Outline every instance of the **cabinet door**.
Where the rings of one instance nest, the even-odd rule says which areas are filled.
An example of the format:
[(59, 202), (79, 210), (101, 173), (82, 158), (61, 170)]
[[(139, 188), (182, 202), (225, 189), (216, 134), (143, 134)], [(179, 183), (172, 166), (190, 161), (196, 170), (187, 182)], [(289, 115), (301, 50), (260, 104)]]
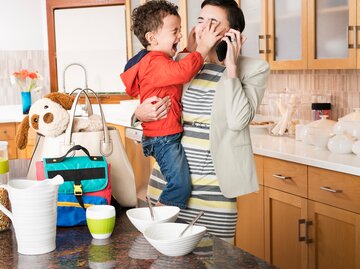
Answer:
[(253, 193), (238, 197), (237, 200), (238, 216), (236, 232), (236, 246), (262, 259), (265, 259), (264, 252), (264, 206), (263, 202), (264, 196), (264, 187), (260, 186), (258, 192)]
[(264, 202), (265, 222), (265, 260), (282, 269), (307, 269), (307, 245), (304, 240), (305, 229), (307, 214), (307, 200), (298, 196), (279, 191), (266, 187), (265, 188), (265, 198)]
[(308, 25), (309, 37), (309, 44), (308, 42), (309, 52), (308, 58), (309, 64), (309, 68), (325, 69), (356, 68), (356, 33), (357, 29), (356, 24), (356, 0), (334, 0), (330, 1), (322, 0), (310, 0), (308, 6), (308, 11), (309, 21)]
[(268, 19), (269, 49), (269, 62), (273, 70), (282, 69), (306, 69), (307, 67), (307, 0), (270, 0), (268, 9), (269, 11)]
[(245, 28), (243, 32), (247, 39), (242, 47), (241, 51), (241, 55), (256, 58), (262, 58), (266, 61), (266, 54), (268, 42), (265, 37), (266, 31), (266, 12), (267, 2), (264, 0), (241, 0), (240, 5), (245, 17)]
[(309, 201), (309, 218), (313, 223), (309, 228), (309, 234), (313, 241), (309, 246), (309, 269), (325, 269), (329, 268), (336, 269), (353, 269), (360, 268), (360, 215), (355, 213), (333, 207), (316, 202)]

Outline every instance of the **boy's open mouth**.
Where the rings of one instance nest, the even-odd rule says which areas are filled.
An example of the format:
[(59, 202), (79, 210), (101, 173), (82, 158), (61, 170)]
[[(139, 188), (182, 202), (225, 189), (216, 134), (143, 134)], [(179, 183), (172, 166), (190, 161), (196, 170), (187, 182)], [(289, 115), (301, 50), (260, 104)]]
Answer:
[(178, 43), (174, 43), (172, 47), (175, 52), (177, 51), (177, 47)]

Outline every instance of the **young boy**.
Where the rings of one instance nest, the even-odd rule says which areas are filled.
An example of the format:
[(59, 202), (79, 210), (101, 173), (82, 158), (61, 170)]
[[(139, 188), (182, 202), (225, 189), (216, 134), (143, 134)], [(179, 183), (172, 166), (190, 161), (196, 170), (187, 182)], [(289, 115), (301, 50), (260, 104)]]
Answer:
[(189, 169), (184, 150), (180, 142), (183, 130), (181, 120), (182, 108), (181, 103), (182, 85), (190, 81), (198, 72), (202, 66), (205, 58), (215, 43), (221, 39), (220, 30), (216, 28), (219, 23), (208, 22), (197, 45), (196, 50), (177, 62), (172, 59), (177, 51), (177, 46), (181, 38), (181, 20), (175, 5), (163, 0), (158, 1), (154, 0), (148, 2), (134, 10), (132, 16), (132, 29), (141, 43), (146, 49), (141, 51), (129, 61), (125, 67), (125, 71), (120, 75), (129, 96), (137, 97), (140, 93), (140, 102), (151, 96), (163, 97), (169, 96), (171, 100), (171, 106), (166, 118), (156, 121), (142, 123), (143, 131), (142, 145), (145, 156), (154, 156), (167, 183), (159, 199), (158, 204), (173, 205), (184, 209), (191, 192), (191, 182)]

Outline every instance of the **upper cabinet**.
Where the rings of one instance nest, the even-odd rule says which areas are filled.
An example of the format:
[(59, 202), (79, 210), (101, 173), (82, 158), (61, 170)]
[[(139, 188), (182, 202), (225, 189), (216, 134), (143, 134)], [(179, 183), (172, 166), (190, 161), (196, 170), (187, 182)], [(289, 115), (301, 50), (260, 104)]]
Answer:
[(360, 67), (360, 41), (357, 35), (360, 29), (360, 19), (356, 18), (360, 16), (360, 0), (245, 0), (241, 0), (240, 5), (245, 15), (246, 25), (244, 33), (248, 38), (242, 50), (242, 55), (253, 57), (259, 57), (269, 62), (272, 70), (311, 69), (352, 69)]
[(272, 69), (305, 69), (307, 66), (307, 32), (306, 28), (307, 12), (307, 5), (306, 0), (254, 0), (241, 0), (240, 4), (245, 16), (246, 24), (244, 34), (247, 38), (242, 51), (242, 55), (253, 57), (260, 57), (269, 62)]
[(309, 21), (308, 25), (309, 39), (309, 46), (308, 67), (314, 69), (357, 68), (357, 54), (360, 59), (360, 51), (357, 53), (359, 46), (357, 40), (358, 27), (357, 16), (357, 5), (356, 0), (334, 0), (330, 1), (322, 0), (313, 0), (308, 2)]

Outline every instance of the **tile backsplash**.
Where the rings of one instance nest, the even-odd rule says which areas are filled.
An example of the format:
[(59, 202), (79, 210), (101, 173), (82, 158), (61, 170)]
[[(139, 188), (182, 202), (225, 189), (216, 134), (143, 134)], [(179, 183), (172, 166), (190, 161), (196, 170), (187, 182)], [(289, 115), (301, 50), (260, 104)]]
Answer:
[(12, 105), (21, 104), (21, 96), (20, 91), (17, 85), (12, 85), (10, 82), (10, 76), (13, 72), (18, 71), (21, 69), (27, 69), (33, 71), (38, 71), (42, 75), (44, 79), (41, 83), (43, 87), (41, 91), (37, 93), (32, 92), (32, 100), (35, 101), (40, 98), (46, 93), (50, 92), (49, 71), (48, 51), (41, 50), (33, 51), (14, 51), (2, 50), (0, 53), (0, 97), (0, 105)]
[(336, 120), (345, 115), (352, 112), (353, 108), (360, 107), (360, 70), (298, 70), (296, 71), (272, 71), (269, 79), (268, 88), (266, 92), (259, 112), (270, 117), (276, 117), (280, 115), (276, 102), (277, 98), (280, 94), (285, 92), (285, 89), (290, 92), (295, 94), (300, 97), (300, 103), (297, 107), (295, 118), (306, 120), (312, 120), (311, 107), (312, 98), (316, 95), (320, 95), (327, 96), (332, 105), (332, 119)]
[[(346, 114), (351, 112), (353, 108), (360, 107), (360, 70), (297, 70), (295, 71), (272, 71), (270, 75), (268, 86), (259, 113), (273, 117), (278, 117), (280, 114), (276, 102), (280, 94), (285, 92), (285, 89), (299, 96), (300, 103), (297, 107), (295, 118), (306, 120), (312, 120), (311, 107), (312, 99), (314, 95), (323, 95), (328, 96), (332, 106), (332, 119), (336, 120)], [(34, 102), (50, 91), (48, 51), (42, 50), (32, 50), (30, 51), (0, 51), (0, 97), (0, 105), (8, 105), (21, 104), (20, 92), (16, 85), (11, 85), (9, 75), (15, 71), (23, 68), (40, 72), (44, 78), (42, 82), (43, 88), (39, 94), (32, 93), (32, 98)]]

